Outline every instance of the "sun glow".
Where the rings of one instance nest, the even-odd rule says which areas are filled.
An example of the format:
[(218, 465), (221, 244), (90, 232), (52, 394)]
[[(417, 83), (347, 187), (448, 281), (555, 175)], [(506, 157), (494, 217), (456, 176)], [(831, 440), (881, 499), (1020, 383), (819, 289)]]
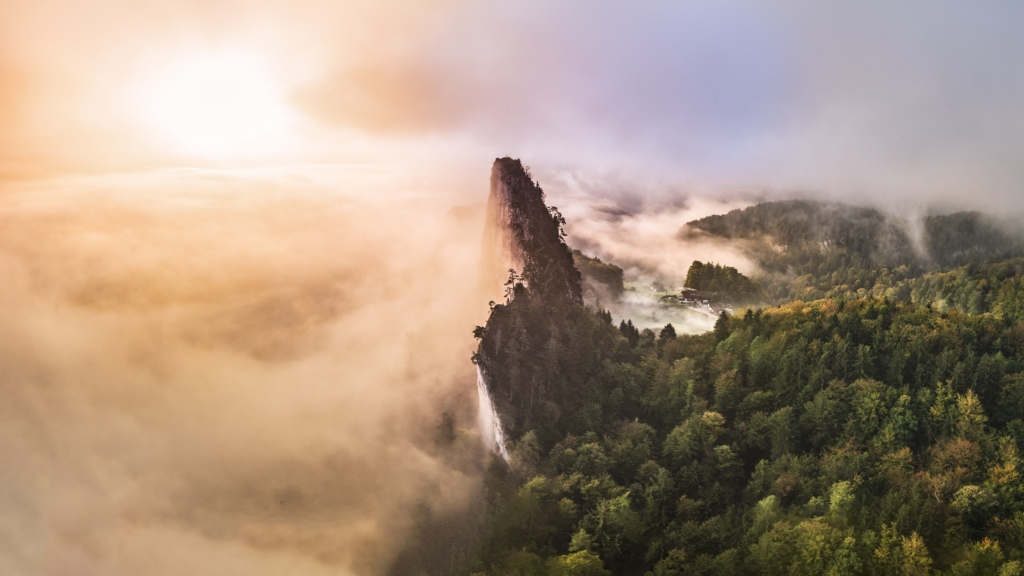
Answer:
[(174, 141), (183, 151), (208, 155), (231, 155), (257, 152), (276, 142), (288, 134), (293, 116), (285, 100), (285, 90), (256, 59), (235, 53), (223, 53), (191, 58), (180, 62), (162, 72), (150, 82), (143, 98), (146, 119), (164, 136)]

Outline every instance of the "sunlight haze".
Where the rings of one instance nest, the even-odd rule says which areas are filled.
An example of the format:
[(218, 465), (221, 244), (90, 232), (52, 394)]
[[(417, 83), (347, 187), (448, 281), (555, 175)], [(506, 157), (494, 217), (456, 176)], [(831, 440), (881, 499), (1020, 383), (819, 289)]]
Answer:
[[(944, 293), (938, 284), (967, 276), (979, 247), (1020, 233), (1024, 204), (1024, 3), (933, 1), (821, 3), (801, 0), (725, 1), (225, 0), (4, 0), (0, 16), (0, 574), (62, 576), (415, 575), (426, 549), (448, 573), (467, 575), (485, 537), (536, 525), (525, 514), (495, 528), (484, 523), (522, 483), (548, 454), (534, 457), (524, 429), (510, 429), (507, 458), (490, 455), (476, 425), (479, 407), (512, 406), (553, 427), (539, 442), (596, 440), (602, 418), (636, 424), (642, 378), (729, 400), (737, 373), (750, 365), (737, 351), (755, 338), (727, 332), (729, 315), (763, 303), (798, 316), (843, 308), (832, 302), (801, 308), (800, 299), (903, 299), (943, 322), (961, 312), (995, 326), (995, 278), (1011, 266)], [(520, 184), (550, 236), (581, 327), (564, 341), (540, 336), (528, 368), (592, 363), (604, 371), (564, 398), (587, 403), (576, 413), (543, 396), (566, 378), (529, 378), (529, 396), (510, 386), (492, 405), (482, 401), (486, 376), (476, 368), (483, 327), (518, 299), (515, 271), (508, 286), (483, 286), (485, 225), (504, 211), (491, 192), (512, 190), (502, 178)], [(798, 240), (823, 250), (840, 242), (817, 234), (818, 200), (849, 203), (848, 230), (879, 230), (878, 253), (902, 257), (853, 272), (828, 268), (825, 258), (784, 259), (786, 244), (716, 216), (782, 200), (808, 200), (803, 212), (748, 218), (743, 226), (782, 221)], [(773, 289), (772, 300), (719, 303), (680, 300), (693, 262), (714, 274)], [(567, 490), (555, 544), (508, 546), (557, 557), (595, 550)], [(664, 433), (647, 459), (622, 465), (649, 474), (602, 501), (606, 512), (670, 475), (660, 457)], [(803, 347), (784, 357), (791, 363), (838, 344), (794, 319)], [(618, 282), (613, 292), (572, 284), (581, 259)], [(685, 528), (705, 501), (673, 493), (665, 513)], [(719, 426), (712, 403), (685, 400), (706, 438)], [(973, 209), (986, 213), (939, 226), (927, 218)], [(737, 409), (769, 418), (768, 392)], [(939, 242), (953, 229), (991, 233), (980, 240)], [(829, 494), (816, 492), (799, 503), (825, 515)], [(607, 349), (588, 351), (590, 329), (607, 336)], [(692, 451), (727, 460), (728, 445)], [(536, 325), (547, 331), (558, 315), (537, 313)], [(798, 339), (780, 329), (772, 351)], [(671, 550), (652, 549), (646, 570)], [(1008, 349), (1024, 331), (998, 336)], [(659, 421), (671, 431), (682, 408)], [(824, 396), (793, 399), (797, 411)], [(995, 342), (994, 329), (968, 341)], [(872, 342), (850, 347), (867, 359)], [(599, 403), (586, 395), (607, 384)], [(707, 230), (685, 227), (702, 218)]]

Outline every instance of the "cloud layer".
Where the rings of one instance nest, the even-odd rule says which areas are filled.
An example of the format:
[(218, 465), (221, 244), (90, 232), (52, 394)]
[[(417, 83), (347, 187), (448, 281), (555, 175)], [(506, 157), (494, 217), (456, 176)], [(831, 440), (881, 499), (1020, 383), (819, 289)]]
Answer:
[(343, 194), (295, 185), (282, 190), (264, 177), (222, 176), (211, 186), (208, 174), (171, 174), (147, 191), (109, 184), (105, 191), (75, 189), (9, 195), (0, 206), (0, 302), (0, 388), (0, 466), (5, 472), (0, 498), (0, 565), (5, 573), (89, 574), (380, 573), (400, 549), (417, 502), (456, 512), (473, 502), (477, 477), (451, 467), (432, 453), (431, 432), (441, 411), (452, 411), (471, 427), (475, 397), (471, 328), (487, 310), (474, 293), (480, 226), (443, 220), (444, 209), (430, 201), (358, 203)]
[(924, 206), (1020, 209), (1024, 79), (1016, 70), (1024, 49), (1017, 27), (1023, 8), (1010, 2), (980, 7), (959, 1), (867, 2), (832, 7), (803, 1), (653, 2), (629, 5), (611, 2), (394, 2), (390, 3), (260, 2), (155, 3), (140, 7), (110, 0), (79, 7), (43, 2), (5, 3), (0, 50), (0, 122), (4, 126), (5, 173), (13, 175), (210, 163), (210, 159), (176, 153), (132, 118), (134, 86), (140, 78), (176, 66), (184, 56), (200, 58), (228, 48), (255, 55), (289, 92), (290, 104), (304, 120), (288, 147), (252, 160), (261, 163), (408, 161), (444, 164), (456, 173), (506, 154), (527, 159), (544, 181), (562, 169), (612, 175), (621, 180), (662, 182), (657, 192), (666, 196), (681, 187), (718, 193), (808, 194), (883, 203), (896, 210)]

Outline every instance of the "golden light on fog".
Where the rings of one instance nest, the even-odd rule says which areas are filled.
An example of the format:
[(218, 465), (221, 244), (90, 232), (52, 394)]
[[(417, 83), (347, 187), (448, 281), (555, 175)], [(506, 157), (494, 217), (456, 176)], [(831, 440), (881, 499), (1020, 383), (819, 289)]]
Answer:
[(292, 114), (285, 100), (285, 89), (256, 58), (236, 53), (220, 53), (193, 57), (179, 62), (156, 75), (143, 94), (144, 113), (148, 122), (164, 137), (169, 139), (185, 152), (213, 155), (229, 155), (256, 152), (289, 133)]

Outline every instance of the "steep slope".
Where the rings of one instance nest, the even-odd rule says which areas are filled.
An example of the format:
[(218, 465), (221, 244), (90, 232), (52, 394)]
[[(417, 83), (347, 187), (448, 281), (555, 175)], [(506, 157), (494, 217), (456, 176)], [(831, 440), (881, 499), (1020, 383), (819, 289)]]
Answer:
[[(518, 160), (502, 158), (494, 162), (484, 237), (484, 276), (494, 286), (505, 285), (504, 297), (492, 309), (486, 326), (476, 328), (475, 334), (481, 341), (473, 360), (478, 366), (501, 428), (514, 440), (525, 430), (536, 430), (546, 444), (553, 443), (575, 425), (574, 415), (581, 407), (579, 398), (601, 368), (583, 360), (555, 361), (567, 346), (574, 346), (583, 354), (591, 354), (585, 341), (594, 343), (595, 334), (610, 343), (617, 334), (607, 315), (597, 319), (583, 308), (580, 275), (574, 264), (572, 253), (564, 242), (563, 219), (556, 209), (545, 206), (543, 192)], [(596, 319), (602, 328), (593, 325)]]
[[(711, 333), (677, 336), (671, 332), (614, 328), (609, 314), (565, 300), (551, 306), (532, 287), (519, 283), (476, 332), (481, 341), (475, 361), (489, 375), (495, 401), (509, 432), (509, 463), (493, 460), (486, 481), (489, 510), (475, 572), (490, 574), (755, 574), (934, 574), (955, 575), (1020, 574), (1024, 555), (1024, 493), (1020, 486), (1024, 432), (1024, 324), (995, 314), (973, 315), (923, 308), (890, 299), (821, 300), (721, 317)], [(1000, 295), (1019, 285), (1020, 266), (975, 263), (941, 281), (969, 289), (974, 272), (1001, 280)], [(853, 232), (849, 242), (819, 248), (865, 259), (875, 252), (873, 241), (857, 246)], [(785, 249), (823, 241), (814, 232), (795, 230)], [(886, 226), (867, 215), (861, 229), (871, 231)], [(836, 280), (844, 282), (862, 270), (840, 270)], [(866, 267), (864, 273), (890, 273)]]
[[(990, 217), (978, 212), (962, 212), (924, 217), (920, 230), (914, 230), (905, 222), (893, 219), (875, 208), (853, 206), (839, 203), (804, 200), (791, 200), (764, 203), (720, 215), (714, 215), (686, 223), (689, 231), (697, 230), (727, 239), (761, 240), (776, 254), (788, 255), (797, 262), (812, 253), (843, 255), (848, 263), (856, 260), (878, 266), (923, 265), (957, 266), (991, 258), (1009, 258), (1024, 253), (1024, 241), (1003, 229)], [(777, 271), (779, 266), (790, 263), (784, 257), (773, 260), (762, 256), (762, 263)]]
[(482, 277), (489, 293), (494, 294), (509, 281), (510, 269), (516, 272), (510, 290), (518, 281), (529, 287), (532, 293), (551, 305), (563, 302), (582, 304), (582, 291), (579, 273), (574, 266), (571, 251), (564, 242), (563, 219), (556, 207), (548, 208), (544, 202), (544, 193), (518, 159), (506, 158), (495, 159), (492, 169), (483, 244)]
[(1005, 229), (992, 218), (976, 212), (929, 216), (918, 222), (908, 222), (888, 216), (877, 209), (822, 202), (801, 200), (770, 202), (689, 222), (680, 233), (689, 236), (710, 236), (736, 243), (760, 268), (759, 280), (772, 302), (782, 303), (795, 299), (830, 297), (855, 298), (874, 295), (906, 300), (910, 292), (900, 290), (896, 284), (954, 268), (985, 261), (992, 262), (1024, 255), (1024, 238)]
[(582, 276), (582, 281), (584, 296), (591, 301), (602, 299), (606, 302), (619, 300), (625, 290), (622, 268), (613, 264), (604, 262), (597, 258), (590, 257), (575, 248), (572, 252), (575, 264)]

